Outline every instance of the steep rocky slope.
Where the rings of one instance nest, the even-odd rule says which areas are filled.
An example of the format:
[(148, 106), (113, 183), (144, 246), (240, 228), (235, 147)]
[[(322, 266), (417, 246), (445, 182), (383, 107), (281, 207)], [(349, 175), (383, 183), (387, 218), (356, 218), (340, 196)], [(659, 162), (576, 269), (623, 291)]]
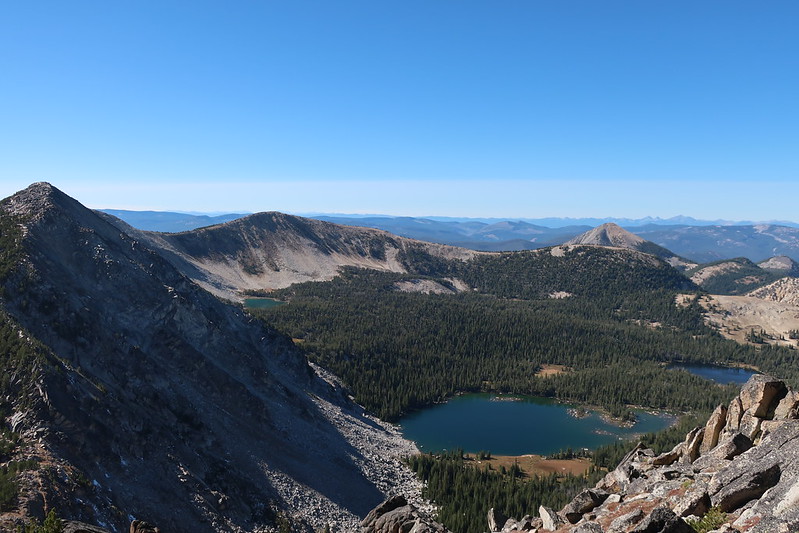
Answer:
[(707, 295), (700, 299), (700, 303), (706, 310), (706, 322), (718, 330), (724, 337), (732, 339), (740, 343), (747, 343), (753, 331), (759, 334), (764, 332), (758, 342), (770, 344), (799, 346), (799, 339), (791, 338), (791, 331), (799, 331), (799, 305), (749, 296)]
[[(672, 450), (657, 456), (650, 450), (637, 446), (593, 488), (584, 490), (559, 512), (542, 506), (538, 511), (540, 516), (504, 519), (489, 511), (486, 527), (491, 531), (521, 531), (571, 533), (691, 533), (695, 531), (688, 523), (704, 520), (704, 530), (719, 533), (789, 533), (799, 531), (799, 393), (788, 389), (783, 382), (764, 375), (754, 375), (728, 406), (719, 405), (705, 425), (694, 429)], [(374, 509), (362, 523), (362, 533), (387, 533), (393, 531), (445, 531), (441, 525), (426, 519), (402, 498), (392, 498)]]
[(306, 281), (320, 281), (332, 279), (344, 265), (394, 272), (413, 270), (419, 255), (438, 258), (466, 260), (478, 253), (470, 250), (397, 237), (380, 230), (351, 227), (274, 212), (252, 215), (223, 224), (176, 234), (142, 232), (135, 230), (120, 220), (110, 221), (155, 249), (182, 272), (213, 293), (231, 300), (240, 300), (242, 291), (275, 289)]
[(669, 250), (642, 238), (628, 231), (613, 223), (605, 223), (567, 241), (564, 245), (592, 245), (622, 248), (635, 250), (657, 256), (675, 267), (684, 269), (696, 266), (693, 262), (681, 258)]
[(799, 306), (799, 278), (793, 277), (784, 277), (768, 285), (759, 288), (746, 294), (747, 296), (790, 305)]
[(42, 346), (40, 358), (24, 368), (6, 352), (1, 354), (4, 367), (0, 404), (6, 423), (21, 439), (14, 459), (36, 459), (37, 467), (20, 476), (20, 494), (13, 512), (0, 515), (0, 528), (55, 507), (62, 516), (125, 531), (133, 518), (144, 519), (172, 532), (268, 530), (283, 520), (300, 531), (329, 522), (335, 530), (349, 531), (365, 513), (404, 480), (411, 498), (416, 494), (415, 482), (396, 460), (415, 448), (353, 404), (332, 378), (322, 379), (288, 340), (198, 287), (157, 253), (48, 184), (36, 184), (0, 203), (4, 242), (1, 297), (5, 331)]

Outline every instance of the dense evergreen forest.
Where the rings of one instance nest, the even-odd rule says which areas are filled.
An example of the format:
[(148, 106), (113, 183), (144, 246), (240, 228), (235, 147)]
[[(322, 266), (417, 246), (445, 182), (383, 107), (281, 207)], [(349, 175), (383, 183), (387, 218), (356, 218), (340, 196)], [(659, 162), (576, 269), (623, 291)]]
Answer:
[[(360, 402), (386, 420), (395, 420), (408, 411), (440, 401), (457, 392), (475, 391), (529, 394), (600, 406), (621, 417), (631, 416), (630, 405), (692, 413), (664, 432), (644, 436), (642, 441), (659, 453), (673, 447), (718, 404), (730, 401), (738, 387), (714, 385), (690, 373), (666, 368), (672, 362), (754, 365), (797, 385), (796, 350), (767, 346), (743, 346), (723, 338), (705, 325), (697, 301), (677, 306), (676, 297), (680, 292), (700, 292), (684, 275), (661, 261), (641, 253), (596, 247), (578, 247), (480, 256), (469, 262), (449, 262), (417, 253), (402, 258), (412, 275), (348, 269), (331, 282), (299, 284), (273, 294), (291, 304), (256, 312), (265, 321), (296, 339), (311, 359), (341, 376)], [(488, 508), (516, 518), (535, 513), (540, 504), (560, 509), (580, 489), (595, 482), (602, 469), (613, 469), (634, 442), (619, 442), (593, 451), (595, 470), (585, 477), (536, 477), (521, 480), (517, 472), (483, 471), (465, 463), (460, 452), (409, 458), (409, 464), (426, 483), (425, 495), (438, 505), (440, 521), (458, 533), (483, 532)], [(458, 279), (475, 289), (457, 294), (417, 294), (397, 291), (398, 280), (433, 279), (446, 288), (454, 288)], [(544, 364), (563, 365), (567, 371), (546, 377), (537, 375)]]
[[(443, 400), (457, 392), (476, 391), (530, 394), (601, 406), (618, 416), (629, 415), (628, 405), (683, 411), (708, 410), (734, 396), (734, 387), (708, 387), (705, 380), (684, 372), (665, 369), (669, 362), (755, 364), (786, 379), (795, 378), (796, 351), (782, 348), (742, 346), (723, 339), (703, 324), (699, 305), (679, 306), (674, 303), (678, 291), (695, 288), (683, 275), (664, 263), (641, 253), (586, 247), (559, 256), (538, 251), (481, 256), (469, 263), (413, 260), (446, 285), (452, 276), (467, 282), (478, 290), (459, 294), (428, 295), (398, 292), (395, 283), (408, 275), (349, 269), (330, 282), (298, 284), (273, 295), (292, 304), (253, 313), (300, 342), (311, 359), (338, 374), (351, 389), (358, 400), (385, 420), (397, 420), (403, 413)], [(565, 365), (570, 371), (544, 378), (536, 375), (543, 364)], [(572, 295), (561, 299), (547, 297), (555, 291)]]
[[(425, 483), (424, 496), (438, 505), (438, 518), (455, 533), (483, 533), (486, 528), (486, 516), (491, 507), (503, 515), (520, 519), (525, 515), (536, 513), (540, 505), (560, 509), (585, 487), (593, 485), (605, 474), (605, 470), (612, 470), (635, 443), (620, 442), (596, 449), (593, 454), (595, 466), (586, 476), (555, 475), (525, 477), (517, 467), (501, 471), (481, 469), (474, 465), (474, 456), (464, 456), (462, 449), (440, 454), (424, 454), (408, 458), (408, 464)], [(662, 432), (646, 434), (639, 440), (646, 446), (659, 453), (669, 450), (684, 439), (686, 433), (701, 421), (695, 416), (687, 416), (674, 426)]]
[[(718, 404), (730, 401), (738, 387), (714, 385), (687, 372), (666, 368), (672, 362), (755, 365), (797, 385), (796, 350), (767, 346), (745, 346), (726, 340), (704, 324), (699, 304), (676, 305), (677, 293), (700, 291), (685, 276), (656, 258), (636, 252), (595, 247), (482, 255), (469, 262), (449, 262), (414, 250), (400, 258), (412, 274), (399, 274), (347, 268), (331, 282), (299, 284), (271, 294), (291, 304), (253, 312), (274, 327), (294, 338), (312, 360), (338, 374), (360, 402), (385, 420), (397, 420), (403, 413), (443, 400), (457, 392), (481, 391), (537, 395), (603, 407), (619, 417), (630, 416), (633, 405), (691, 413), (667, 431), (642, 437), (645, 444), (659, 452), (672, 448)], [(587, 476), (521, 478), (518, 472), (483, 471), (467, 464), (460, 451), (438, 456), (430, 454), (409, 458), (409, 464), (426, 483), (426, 496), (438, 505), (439, 519), (453, 531), (467, 533), (483, 531), (488, 508), (517, 517), (535, 513), (540, 503), (558, 509), (583, 487), (594, 482), (602, 471), (595, 470)], [(457, 294), (424, 294), (399, 292), (396, 283), (405, 280), (429, 280), (453, 290), (458, 279), (475, 289)], [(622, 441), (593, 451), (595, 469), (612, 469), (635, 443)], [(567, 371), (546, 377), (537, 374), (545, 364), (563, 365)]]
[(438, 519), (451, 530), (458, 533), (483, 533), (486, 529), (486, 519), (489, 509), (493, 508), (503, 515), (520, 519), (527, 514), (532, 514), (541, 505), (559, 509), (573, 498), (588, 483), (598, 481), (603, 474), (596, 469), (587, 476), (559, 475), (555, 474), (525, 478), (518, 467), (513, 466), (507, 470), (499, 471), (489, 470), (470, 465), (474, 458), (464, 458), (462, 449), (439, 455), (423, 454), (408, 458), (408, 464), (426, 484), (422, 494), (438, 505)]

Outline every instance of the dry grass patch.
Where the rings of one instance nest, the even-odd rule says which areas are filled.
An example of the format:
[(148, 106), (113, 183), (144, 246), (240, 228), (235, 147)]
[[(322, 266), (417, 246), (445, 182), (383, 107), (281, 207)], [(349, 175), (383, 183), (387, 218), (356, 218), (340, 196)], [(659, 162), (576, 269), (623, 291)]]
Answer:
[(568, 372), (569, 368), (563, 365), (551, 364), (542, 364), (540, 370), (536, 374), (536, 376), (541, 377), (546, 377)]
[(475, 455), (467, 455), (467, 464), (484, 469), (490, 468), (495, 471), (499, 471), (504, 467), (507, 471), (516, 463), (527, 478), (534, 475), (543, 476), (549, 475), (554, 473), (564, 475), (571, 474), (576, 476), (583, 475), (589, 472), (593, 464), (588, 458), (562, 459), (548, 459), (543, 456), (530, 454), (518, 456), (493, 456), (489, 459), (477, 460)]

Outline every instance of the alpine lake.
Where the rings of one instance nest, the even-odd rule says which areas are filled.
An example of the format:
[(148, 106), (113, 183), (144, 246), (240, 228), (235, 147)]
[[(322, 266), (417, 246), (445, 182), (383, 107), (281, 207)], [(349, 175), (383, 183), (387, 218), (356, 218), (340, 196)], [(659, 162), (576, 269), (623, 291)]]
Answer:
[[(460, 448), (469, 453), (488, 451), (495, 455), (518, 456), (528, 454), (547, 455), (568, 449), (592, 449), (621, 440), (629, 440), (644, 433), (660, 431), (677, 421), (673, 415), (639, 410), (635, 411), (637, 422), (631, 426), (620, 425), (598, 412), (544, 398), (518, 395), (462, 394), (447, 401), (404, 416), (399, 424), (404, 437), (415, 442), (422, 452), (438, 452)], [(755, 372), (743, 369), (701, 365), (672, 365), (718, 383), (744, 383)]]
[(286, 302), (270, 298), (260, 297), (246, 298), (243, 303), (245, 308), (256, 309), (265, 309), (279, 306), (285, 304)]

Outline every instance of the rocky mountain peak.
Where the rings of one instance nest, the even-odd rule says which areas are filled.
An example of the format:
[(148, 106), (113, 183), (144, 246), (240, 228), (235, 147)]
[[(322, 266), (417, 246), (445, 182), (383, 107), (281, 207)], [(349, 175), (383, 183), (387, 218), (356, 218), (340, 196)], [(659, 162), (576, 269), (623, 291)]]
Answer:
[[(19, 242), (22, 268), (13, 269), (0, 283), (0, 317), (13, 325), (4, 331), (23, 331), (48, 350), (36, 376), (23, 376), (25, 396), (0, 388), (0, 397), (13, 399), (9, 414), (20, 437), (19, 459), (38, 458), (43, 483), (27, 478), (20, 490), (20, 514), (33, 516), (54, 505), (62, 517), (107, 525), (114, 531), (126, 530), (132, 516), (150, 521), (169, 531), (228, 531), (270, 529), (282, 512), (297, 524), (326, 520), (347, 531), (403, 477), (413, 486), (412, 474), (400, 466), (396, 458), (413, 452), (415, 448), (354, 404), (333, 380), (319, 376), (292, 342), (235, 306), (226, 304), (200, 288), (144, 242), (48, 184), (35, 184), (0, 204), (0, 220), (24, 226)], [(10, 375), (21, 375), (18, 369), (3, 369)], [(0, 512), (0, 531), (7, 527)]]
[(783, 255), (773, 257), (758, 263), (758, 266), (763, 269), (781, 273), (790, 276), (799, 277), (799, 263), (798, 263), (789, 257)]
[(57, 205), (64, 203), (66, 196), (59, 190), (47, 182), (37, 182), (11, 196), (3, 201), (3, 210), (12, 215), (21, 216), (25, 216), (40, 215)]
[(637, 250), (657, 257), (665, 261), (675, 268), (683, 270), (696, 266), (694, 262), (678, 256), (669, 250), (628, 231), (614, 223), (609, 222), (592, 229), (568, 241), (565, 245), (587, 245), (613, 247)]
[(582, 234), (568, 241), (566, 244), (583, 244), (605, 246), (612, 246), (624, 248), (638, 249), (646, 241), (640, 237), (626, 230), (614, 223), (605, 223)]
[(83, 227), (91, 227), (101, 222), (97, 214), (49, 183), (45, 182), (37, 182), (5, 199), (0, 204), (0, 211), (8, 215), (22, 218), (29, 223), (47, 223), (56, 225), (67, 224), (74, 224)]

